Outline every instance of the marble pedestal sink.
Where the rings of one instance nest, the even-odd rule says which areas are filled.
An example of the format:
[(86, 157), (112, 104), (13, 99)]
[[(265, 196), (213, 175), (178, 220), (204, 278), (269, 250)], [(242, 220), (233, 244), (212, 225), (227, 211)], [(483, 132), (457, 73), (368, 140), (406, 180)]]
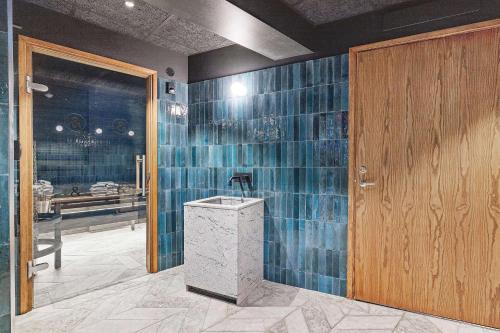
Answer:
[(241, 198), (219, 196), (190, 202), (184, 204), (184, 262), (185, 282), (188, 289), (203, 291), (232, 300), (240, 305), (263, 280), (263, 251), (264, 199), (246, 198), (241, 203)]

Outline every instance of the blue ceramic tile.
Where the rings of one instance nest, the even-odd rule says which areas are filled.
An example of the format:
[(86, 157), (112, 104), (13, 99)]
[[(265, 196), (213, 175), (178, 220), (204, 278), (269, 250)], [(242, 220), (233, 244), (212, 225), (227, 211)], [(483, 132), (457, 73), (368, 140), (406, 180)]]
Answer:
[[(227, 179), (235, 170), (252, 172), (254, 176), (253, 191), (247, 195), (265, 198), (264, 273), (265, 279), (334, 294), (345, 292), (342, 282), (346, 270), (347, 176), (347, 111), (348, 106), (347, 57), (336, 56), (328, 58), (278, 67), (204, 82), (202, 92), (199, 84), (189, 85), (189, 113), (186, 130), (176, 127), (175, 131), (187, 134), (174, 137), (176, 142), (181, 148), (184, 141), (189, 145), (188, 149), (174, 149), (174, 165), (184, 168), (188, 196), (176, 201), (175, 209), (182, 208), (182, 200), (190, 200), (217, 194), (239, 195), (238, 186), (228, 187)], [(230, 83), (236, 80), (246, 84), (251, 95), (242, 99), (233, 99), (229, 93)], [(182, 260), (177, 250), (165, 267)], [(176, 234), (175, 243), (176, 248), (183, 244)], [(160, 161), (162, 166), (169, 167), (168, 161)], [(160, 149), (161, 156), (168, 155), (165, 149)], [(212, 106), (211, 99), (217, 100)]]

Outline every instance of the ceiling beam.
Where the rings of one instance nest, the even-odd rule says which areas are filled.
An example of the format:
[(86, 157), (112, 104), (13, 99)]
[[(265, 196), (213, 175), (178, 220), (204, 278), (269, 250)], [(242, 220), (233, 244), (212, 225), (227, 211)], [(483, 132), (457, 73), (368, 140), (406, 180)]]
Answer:
[(201, 26), (233, 42), (245, 47), (273, 60), (277, 60), (310, 54), (312, 51), (274, 28), (227, 1), (223, 0), (146, 0), (144, 1), (156, 7), (164, 10), (174, 15), (192, 22)]
[(312, 37), (315, 32), (315, 26), (310, 22), (282, 1), (274, 0), (226, 0), (258, 19), (269, 25), (303, 45), (316, 52), (318, 47)]

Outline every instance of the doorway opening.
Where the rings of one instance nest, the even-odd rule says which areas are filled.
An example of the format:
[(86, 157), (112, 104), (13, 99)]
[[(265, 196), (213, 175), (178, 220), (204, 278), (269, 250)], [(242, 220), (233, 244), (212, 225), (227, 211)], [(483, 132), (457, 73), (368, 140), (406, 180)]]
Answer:
[(20, 106), (19, 121), (21, 153), (20, 162), (20, 313), (26, 313), (33, 308), (46, 305), (157, 271), (156, 254), (156, 89), (156, 72), (113, 60), (20, 36)]

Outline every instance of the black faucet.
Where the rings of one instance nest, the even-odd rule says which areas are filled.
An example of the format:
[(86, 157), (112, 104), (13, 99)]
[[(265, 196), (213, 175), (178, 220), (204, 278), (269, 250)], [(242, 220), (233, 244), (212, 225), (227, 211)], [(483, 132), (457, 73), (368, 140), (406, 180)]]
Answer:
[(243, 183), (245, 183), (249, 184), (249, 188), (251, 187), (252, 177), (251, 178), (251, 173), (234, 173), (236, 174), (231, 177), (230, 178), (228, 184), (230, 186), (232, 186), (233, 180), (238, 182), (240, 184), (241, 194), (241, 202), (244, 202), (244, 198), (245, 196), (244, 192)]

